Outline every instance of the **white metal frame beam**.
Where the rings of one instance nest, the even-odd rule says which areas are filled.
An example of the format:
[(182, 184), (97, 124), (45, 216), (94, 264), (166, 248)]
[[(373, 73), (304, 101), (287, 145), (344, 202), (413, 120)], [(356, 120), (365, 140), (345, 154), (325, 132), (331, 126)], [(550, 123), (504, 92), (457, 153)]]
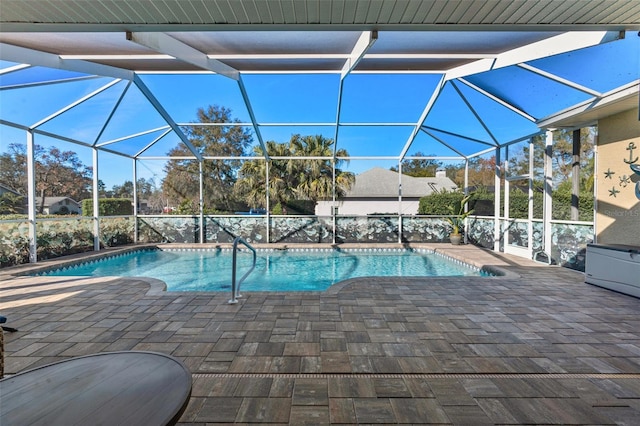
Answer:
[(357, 65), (360, 60), (364, 57), (366, 53), (376, 41), (378, 38), (378, 31), (364, 31), (360, 36), (353, 48), (351, 53), (348, 56), (344, 64), (340, 73), (342, 79), (344, 79)]
[(59, 55), (16, 46), (4, 43), (0, 43), (0, 59), (8, 61), (31, 65), (77, 72), (91, 75), (95, 75), (126, 80), (133, 80), (135, 72), (102, 64), (79, 60), (62, 59)]
[(263, 139), (250, 101), (249, 96), (239, 71), (218, 60), (209, 58), (207, 55), (168, 35), (163, 33), (152, 33), (126, 32), (126, 39), (154, 50), (191, 64), (197, 67), (232, 79), (236, 81), (251, 119), (253, 127), (265, 157), (268, 159), (268, 153)]
[(430, 126), (424, 125), (420, 128), (423, 130), (430, 130), (442, 133), (472, 142), (493, 147), (494, 147), (498, 144), (491, 143), (457, 133), (437, 128)]
[(446, 79), (446, 75), (443, 75), (438, 83), (421, 114), (403, 148), (400, 154), (400, 161), (402, 161), (416, 137), (428, 115), (445, 86), (447, 82)]
[(534, 122), (536, 122), (537, 119), (524, 111), (516, 107), (510, 103), (495, 95), (485, 90), (470, 82), (463, 78), (456, 79), (469, 87), (487, 97), (528, 120)]
[(235, 80), (239, 80), (239, 71), (215, 59), (210, 59), (207, 55), (180, 41), (164, 33), (138, 32), (128, 32), (126, 34), (126, 39), (133, 42), (170, 56), (181, 61), (194, 65), (202, 69), (208, 70)]
[(465, 104), (470, 112), (473, 114), (476, 119), (480, 124), (488, 135), (493, 141), (495, 145), (499, 145), (499, 142), (492, 132), (481, 117), (479, 115), (475, 109), (468, 100), (459, 88), (456, 81), (450, 81), (453, 87)]
[(140, 78), (139, 76), (135, 75), (134, 78), (134, 83), (145, 97), (162, 117), (167, 124), (171, 127), (181, 140), (199, 161), (203, 158), (199, 151), (195, 148), (170, 115), (159, 101), (153, 94)]
[(92, 98), (97, 95), (118, 84), (122, 80), (118, 79), (115, 79), (110, 82), (66, 106), (53, 113), (30, 126), (31, 128), (35, 129), (49, 121), (63, 114), (68, 111)]
[(449, 80), (522, 63), (567, 52), (576, 50), (619, 39), (621, 36), (619, 31), (570, 31), (524, 46), (509, 50), (499, 54), (494, 58), (483, 59), (454, 68), (447, 72), (447, 79)]
[(538, 68), (525, 63), (520, 63), (516, 65), (516, 66), (551, 80), (569, 87), (583, 92), (595, 97), (601, 97), (602, 93), (561, 77), (549, 72), (542, 70)]

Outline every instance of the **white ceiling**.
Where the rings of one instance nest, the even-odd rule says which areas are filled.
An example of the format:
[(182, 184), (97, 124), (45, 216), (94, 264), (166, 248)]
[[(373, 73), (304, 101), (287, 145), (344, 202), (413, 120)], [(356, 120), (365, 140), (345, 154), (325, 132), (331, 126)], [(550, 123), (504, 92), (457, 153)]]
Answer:
[(581, 27), (586, 30), (601, 29), (628, 29), (639, 24), (640, 3), (636, 0), (437, 0), (185, 0), (1, 0), (4, 31), (11, 31), (22, 26), (36, 23), (42, 28), (59, 27), (63, 25), (100, 25), (111, 31), (128, 29), (138, 31), (144, 28), (155, 31), (214, 30), (244, 28), (248, 26), (275, 29), (279, 26), (329, 27), (342, 30), (401, 29), (438, 30), (441, 26), (453, 29), (526, 29), (546, 27), (550, 30), (564, 29), (568, 26)]

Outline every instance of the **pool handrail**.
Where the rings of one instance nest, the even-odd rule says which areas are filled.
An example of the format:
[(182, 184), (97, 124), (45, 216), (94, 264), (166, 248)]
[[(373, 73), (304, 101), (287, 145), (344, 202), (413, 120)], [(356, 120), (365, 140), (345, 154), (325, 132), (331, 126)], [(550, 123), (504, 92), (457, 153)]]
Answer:
[[(232, 262), (232, 296), (228, 303), (231, 304), (237, 304), (238, 302), (237, 298), (243, 297), (240, 293), (240, 286), (242, 283), (254, 269), (256, 264), (256, 250), (248, 243), (240, 237), (236, 237), (234, 240), (232, 249), (233, 253)], [(237, 251), (239, 242), (241, 243), (253, 252), (253, 260), (251, 268), (237, 281), (236, 279), (237, 259)]]

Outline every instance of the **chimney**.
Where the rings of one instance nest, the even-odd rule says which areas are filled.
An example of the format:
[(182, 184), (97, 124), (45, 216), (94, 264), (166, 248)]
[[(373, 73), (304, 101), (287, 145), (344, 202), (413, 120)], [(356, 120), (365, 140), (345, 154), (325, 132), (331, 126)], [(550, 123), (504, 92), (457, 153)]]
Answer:
[(440, 168), (436, 170), (436, 178), (446, 178), (446, 170), (442, 168)]

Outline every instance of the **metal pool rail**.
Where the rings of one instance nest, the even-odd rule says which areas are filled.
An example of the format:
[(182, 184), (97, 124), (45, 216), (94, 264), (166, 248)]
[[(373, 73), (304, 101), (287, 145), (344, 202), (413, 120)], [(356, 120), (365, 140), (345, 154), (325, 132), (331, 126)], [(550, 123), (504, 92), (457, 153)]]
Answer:
[[(232, 253), (233, 251), (232, 264), (232, 298), (227, 302), (230, 304), (234, 304), (238, 303), (237, 298), (242, 297), (240, 293), (240, 286), (242, 283), (254, 269), (256, 264), (256, 250), (248, 243), (240, 237), (234, 238)], [(237, 256), (238, 243), (241, 243), (245, 246), (252, 251), (253, 257), (252, 266), (236, 283)]]

